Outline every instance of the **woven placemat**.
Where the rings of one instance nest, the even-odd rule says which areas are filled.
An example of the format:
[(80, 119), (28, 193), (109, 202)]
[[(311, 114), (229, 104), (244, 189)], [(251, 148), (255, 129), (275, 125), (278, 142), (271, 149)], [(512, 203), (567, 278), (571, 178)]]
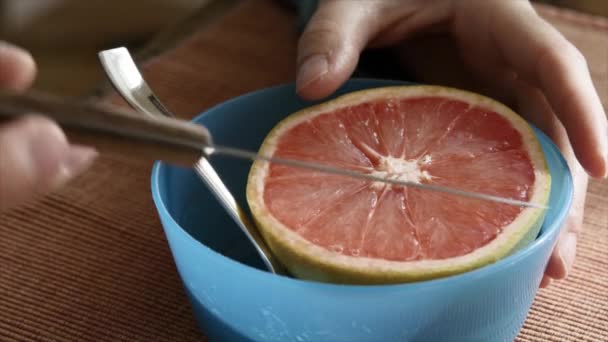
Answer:
[[(54, 341), (198, 341), (206, 339), (195, 323), (153, 205), (149, 188), (150, 164), (107, 154), (100, 158), (90, 171), (59, 192), (0, 217), (0, 341), (25, 340)], [(293, 80), (296, 38), (293, 13), (279, 7), (272, 0), (250, 0), (244, 2), (173, 49), (146, 62), (144, 72), (156, 92), (179, 117), (188, 118), (219, 102), (252, 90)], [(593, 181), (590, 186), (585, 217), (585, 229), (581, 235), (577, 260), (570, 278), (540, 291), (518, 341), (608, 341), (608, 330), (605, 325), (608, 313), (608, 184)], [(608, 105), (608, 21), (542, 6), (538, 9), (584, 51), (604, 103)], [(115, 96), (110, 101), (121, 103)]]

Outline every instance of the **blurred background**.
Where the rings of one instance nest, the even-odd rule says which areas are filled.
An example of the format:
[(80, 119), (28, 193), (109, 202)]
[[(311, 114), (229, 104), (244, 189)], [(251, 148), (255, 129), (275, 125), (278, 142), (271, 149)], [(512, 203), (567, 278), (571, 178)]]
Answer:
[(134, 48), (142, 47), (161, 32), (180, 22), (197, 11), (202, 9), (213, 0), (0, 0), (0, 39), (22, 46), (32, 52), (39, 66), (39, 74), (35, 85), (38, 89), (51, 91), (63, 95), (72, 95), (77, 96), (86, 94), (103, 79), (96, 53), (102, 49), (124, 45)]
[[(197, 13), (209, 9), (226, 0), (0, 0), (0, 39), (9, 41), (24, 47), (32, 52), (39, 65), (39, 75), (35, 85), (37, 89), (49, 91), (62, 95), (75, 96), (87, 94), (103, 79), (96, 54), (101, 49), (124, 45), (137, 49), (158, 38), (158, 35)], [(587, 13), (608, 17), (608, 0), (536, 0), (540, 2), (575, 9)]]

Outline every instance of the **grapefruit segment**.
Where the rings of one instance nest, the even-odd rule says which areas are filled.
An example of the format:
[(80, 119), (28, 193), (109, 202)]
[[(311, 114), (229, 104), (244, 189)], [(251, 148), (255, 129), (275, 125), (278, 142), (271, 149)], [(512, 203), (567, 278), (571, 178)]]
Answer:
[(519, 212), (520, 208), (502, 204), (467, 198), (461, 198), (452, 195), (430, 194), (423, 190), (415, 189), (408, 189), (413, 220), (417, 227), (417, 234), (424, 250), (426, 259), (442, 259), (464, 255), (484, 245), (496, 237), (504, 226), (508, 225)]
[(478, 192), (526, 201), (530, 199), (530, 192), (535, 181), (534, 170), (526, 153), (521, 150), (511, 150), (498, 152), (482, 154), (474, 158), (462, 158), (448, 157), (444, 159), (439, 159), (421, 168), (432, 175), (432, 183), (469, 191)]
[(466, 103), (449, 99), (441, 99), (425, 97), (412, 99), (405, 99), (401, 101), (401, 108), (409, 114), (405, 118), (406, 147), (405, 159), (410, 160), (419, 158), (446, 135), (450, 132), (454, 124), (459, 117), (463, 113), (470, 109)]
[(266, 203), (275, 216), (287, 225), (295, 230), (299, 230), (301, 226), (308, 223), (314, 218), (320, 215), (332, 205), (344, 201), (346, 197), (350, 196), (366, 187), (365, 182), (349, 180), (336, 176), (329, 176), (319, 173), (312, 174), (300, 172), (293, 175), (286, 175), (279, 178), (274, 178), (267, 183), (265, 194)]
[(277, 156), (285, 158), (292, 158), (307, 161), (313, 161), (334, 166), (360, 170), (365, 169), (371, 169), (372, 163), (362, 151), (353, 144), (344, 126), (337, 116), (322, 116), (308, 122), (304, 122), (290, 130), (290, 134), (283, 137), (280, 142), (281, 146), (276, 153)]
[(344, 196), (342, 199), (332, 204), (314, 219), (297, 231), (301, 236), (317, 245), (337, 254), (357, 254), (357, 250), (361, 249), (361, 242), (365, 234), (365, 227), (369, 219), (370, 211), (375, 205), (378, 199), (376, 192), (368, 188), (364, 188), (356, 193)]
[(496, 113), (490, 110), (482, 108), (472, 108), (461, 114), (450, 129), (446, 132), (445, 136), (434, 144), (428, 151), (431, 157), (437, 160), (441, 160), (452, 157), (470, 158), (474, 158), (482, 154), (513, 149), (522, 149), (522, 136), (507, 119)]
[[(256, 161), (248, 178), (247, 199), (259, 229), (273, 251), (295, 276), (322, 281), (354, 283), (388, 283), (428, 279), (462, 272), (482, 266), (506, 256), (532, 239), (538, 232), (543, 216), (543, 210), (518, 207), (423, 190), (390, 185)], [(381, 88), (353, 93), (291, 115), (285, 119), (270, 132), (259, 151), (263, 154), (323, 163), (391, 178), (440, 185), (545, 204), (549, 196), (550, 178), (540, 146), (528, 124), (505, 106), (485, 97), (451, 88), (423, 86)]]
[[(359, 248), (359, 255), (371, 258), (382, 258), (395, 261), (412, 260), (419, 258), (421, 253), (419, 239), (414, 225), (410, 217), (406, 203), (406, 197), (404, 191), (394, 191), (385, 189), (381, 194), (375, 207), (370, 212), (370, 217), (364, 231), (364, 235)], [(380, 226), (385, 229), (375, 229)]]

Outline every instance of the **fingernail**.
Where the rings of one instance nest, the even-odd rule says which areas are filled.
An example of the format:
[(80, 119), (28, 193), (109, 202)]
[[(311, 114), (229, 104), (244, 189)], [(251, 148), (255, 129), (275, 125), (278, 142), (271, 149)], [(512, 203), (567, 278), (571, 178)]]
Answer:
[(566, 278), (569, 273), (573, 265), (576, 253), (577, 237), (575, 233), (570, 232), (564, 237), (562, 242), (560, 245), (560, 256), (563, 262), (566, 267)]
[(297, 89), (301, 89), (316, 81), (328, 72), (329, 65), (326, 56), (322, 54), (317, 54), (310, 57), (303, 63), (299, 69), (296, 81)]
[(90, 166), (98, 155), (98, 153), (95, 149), (88, 147), (75, 145), (70, 147), (64, 158), (61, 162), (59, 167), (51, 183), (53, 187), (58, 187), (64, 184), (69, 180), (80, 174)]

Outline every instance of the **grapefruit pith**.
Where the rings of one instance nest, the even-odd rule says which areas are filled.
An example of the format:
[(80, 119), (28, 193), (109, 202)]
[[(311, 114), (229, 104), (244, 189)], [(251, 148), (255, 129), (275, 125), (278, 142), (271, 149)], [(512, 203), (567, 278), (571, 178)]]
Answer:
[[(318, 281), (344, 283), (393, 283), (423, 280), (465, 272), (499, 260), (534, 239), (545, 215), (542, 209), (526, 208), (406, 187), (385, 184), (263, 162), (255, 162), (250, 172), (247, 187), (247, 200), (260, 232), (272, 250), (294, 276)], [(378, 175), (478, 192), (542, 204), (548, 202), (551, 178), (539, 143), (527, 122), (505, 106), (491, 99), (470, 92), (438, 86), (397, 86), (358, 91), (289, 115), (270, 132), (260, 148), (260, 153), (278, 157), (312, 161)]]

